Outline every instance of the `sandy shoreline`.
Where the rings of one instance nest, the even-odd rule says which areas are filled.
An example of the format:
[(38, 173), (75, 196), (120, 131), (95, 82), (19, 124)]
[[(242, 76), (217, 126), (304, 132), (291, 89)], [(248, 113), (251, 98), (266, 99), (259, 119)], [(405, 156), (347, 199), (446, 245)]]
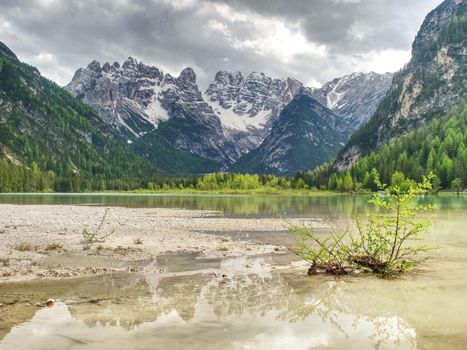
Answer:
[(233, 240), (222, 232), (239, 231), (275, 232), (286, 230), (283, 220), (269, 218), (259, 219), (237, 218), (226, 218), (215, 212), (194, 210), (158, 208), (136, 208), (110, 207), (100, 233), (104, 235), (111, 233), (103, 242), (96, 242), (87, 249), (82, 232), (85, 227), (94, 232), (105, 212), (105, 207), (57, 205), (0, 205), (0, 267), (0, 281), (13, 281), (37, 278), (62, 278), (101, 274), (125, 270), (132, 272), (139, 272), (151, 258), (170, 253), (198, 253), (208, 257), (252, 255), (287, 252), (287, 247), (253, 241)]

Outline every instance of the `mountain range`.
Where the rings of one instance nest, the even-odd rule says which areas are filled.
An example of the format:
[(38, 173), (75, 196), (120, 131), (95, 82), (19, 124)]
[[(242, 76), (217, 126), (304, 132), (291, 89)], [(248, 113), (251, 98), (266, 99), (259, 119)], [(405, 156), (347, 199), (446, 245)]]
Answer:
[[(356, 73), (333, 80), (319, 89), (306, 87), (299, 81), (293, 78), (273, 79), (262, 73), (253, 72), (244, 77), (241, 72), (219, 71), (203, 93), (198, 86), (194, 70), (186, 67), (177, 78), (153, 66), (149, 66), (130, 57), (121, 65), (116, 62), (112, 64), (93, 61), (86, 67), (77, 70), (72, 80), (66, 87), (71, 94), (93, 108), (105, 122), (111, 126), (134, 150), (159, 168), (171, 172), (197, 172), (234, 170), (239, 171), (250, 171), (251, 166), (244, 169), (245, 157), (259, 161), (259, 165), (254, 167), (257, 171), (287, 174), (300, 170), (308, 170), (307, 165), (318, 165), (333, 158), (352, 133), (370, 117), (385, 94), (392, 80), (392, 74)], [(315, 109), (314, 116), (309, 121), (295, 108), (290, 109), (302, 115), (296, 118), (304, 125), (314, 124), (322, 139), (339, 140), (326, 143), (316, 162), (288, 162), (287, 156), (271, 161), (271, 151), (265, 141), (285, 130), (281, 122), (291, 116), (280, 116), (285, 108), (299, 95), (307, 96), (323, 108)], [(193, 161), (186, 163), (190, 167), (175, 167), (167, 161), (165, 145), (171, 145)], [(315, 149), (316, 140), (309, 138), (303, 140), (304, 151)], [(327, 124), (331, 114), (339, 122)], [(323, 123), (316, 123), (316, 118), (323, 118)], [(281, 142), (290, 142), (290, 138), (283, 138)], [(283, 143), (285, 149), (294, 147)], [(333, 125), (340, 125), (336, 130)], [(260, 161), (259, 154), (263, 155)]]
[[(255, 71), (244, 76), (241, 72), (223, 70), (216, 73), (212, 82), (204, 91), (198, 86), (195, 71), (188, 66), (176, 77), (130, 57), (120, 65), (93, 61), (86, 67), (78, 69), (67, 86), (62, 88), (41, 76), (37, 69), (19, 61), (15, 54), (4, 44), (0, 44), (0, 157), (23, 169), (36, 169), (53, 174), (66, 184), (65, 189), (83, 186), (79, 181), (127, 178), (143, 179), (152, 174), (196, 174), (219, 171), (289, 174), (311, 170), (330, 160), (333, 171), (343, 172), (351, 169), (368, 154), (379, 150), (465, 102), (466, 92), (466, 7), (466, 0), (446, 0), (428, 14), (413, 43), (411, 61), (396, 74), (354, 73), (333, 80), (318, 88), (312, 88), (293, 78), (276, 79)], [(419, 155), (420, 164), (426, 161), (429, 151)], [(432, 135), (428, 143), (439, 137), (443, 144), (445, 135)], [(433, 157), (444, 154), (444, 150), (437, 150)], [(456, 133), (452, 138), (461, 139)]]

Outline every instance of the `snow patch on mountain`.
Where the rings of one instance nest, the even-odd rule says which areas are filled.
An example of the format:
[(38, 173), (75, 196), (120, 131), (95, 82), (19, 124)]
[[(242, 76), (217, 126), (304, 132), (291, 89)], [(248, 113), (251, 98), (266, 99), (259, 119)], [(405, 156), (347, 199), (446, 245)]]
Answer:
[(366, 122), (373, 114), (381, 101), (385, 96), (391, 83), (393, 77), (393, 73), (380, 74), (372, 72), (370, 73), (353, 73), (333, 80), (325, 84), (320, 89), (309, 89), (309, 94), (322, 104), (330, 109), (339, 116), (343, 117), (345, 121), (349, 124), (349, 133), (355, 131), (358, 127)]
[(225, 133), (230, 135), (234, 134), (238, 137), (243, 138), (244, 151), (248, 151), (258, 146), (266, 136), (270, 129), (273, 121), (287, 104), (303, 89), (303, 83), (291, 78), (283, 79), (274, 79), (267, 76), (263, 73), (255, 72), (250, 73), (244, 78), (241, 72), (224, 70), (217, 73), (214, 80), (204, 93), (204, 97), (221, 121)]
[(223, 127), (228, 130), (233, 132), (238, 131), (242, 131), (247, 132), (252, 129), (261, 129), (266, 127), (271, 115), (271, 110), (261, 110), (253, 116), (251, 116), (244, 114), (240, 115), (234, 112), (232, 108), (225, 109), (216, 101), (210, 101), (209, 104), (212, 108), (214, 112), (219, 118), (221, 122)]

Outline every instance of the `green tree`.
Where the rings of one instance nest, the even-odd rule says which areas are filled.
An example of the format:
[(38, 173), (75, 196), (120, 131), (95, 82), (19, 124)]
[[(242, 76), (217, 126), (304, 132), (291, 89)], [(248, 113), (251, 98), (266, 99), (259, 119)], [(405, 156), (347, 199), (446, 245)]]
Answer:
[(462, 189), (462, 183), (461, 179), (457, 178), (455, 178), (455, 179), (451, 181), (451, 189), (457, 192), (458, 195)]
[(342, 186), (344, 191), (351, 192), (353, 189), (353, 180), (351, 175), (350, 172), (347, 172), (344, 177), (342, 182)]

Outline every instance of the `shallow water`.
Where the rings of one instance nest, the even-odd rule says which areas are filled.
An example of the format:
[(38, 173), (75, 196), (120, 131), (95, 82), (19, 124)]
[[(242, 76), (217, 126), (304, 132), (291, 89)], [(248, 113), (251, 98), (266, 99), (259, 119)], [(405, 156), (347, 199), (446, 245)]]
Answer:
[[(159, 257), (142, 274), (119, 274), (93, 278), (0, 284), (0, 349), (269, 349), (321, 349), (326, 348), (359, 349), (465, 349), (467, 341), (467, 196), (443, 195), (424, 199), (438, 206), (427, 242), (439, 247), (424, 266), (398, 280), (385, 280), (369, 276), (336, 279), (331, 277), (305, 277), (290, 266), (298, 259), (292, 255), (206, 259), (191, 255)], [(0, 197), (1, 202), (57, 204), (93, 204), (160, 207), (177, 207), (221, 210), (227, 215), (256, 216), (275, 216), (282, 215), (311, 217), (346, 225), (354, 212), (366, 213), (371, 209), (364, 196), (300, 197), (259, 196), (249, 197), (227, 196), (208, 197), (128, 196), (24, 196)], [(286, 241), (290, 238), (286, 233), (278, 233), (271, 237), (266, 233), (254, 233), (254, 239)], [(233, 238), (250, 239), (252, 232), (231, 232)], [(36, 307), (49, 298), (58, 300), (52, 307)], [(159, 267), (165, 267), (164, 272), (159, 273)]]

